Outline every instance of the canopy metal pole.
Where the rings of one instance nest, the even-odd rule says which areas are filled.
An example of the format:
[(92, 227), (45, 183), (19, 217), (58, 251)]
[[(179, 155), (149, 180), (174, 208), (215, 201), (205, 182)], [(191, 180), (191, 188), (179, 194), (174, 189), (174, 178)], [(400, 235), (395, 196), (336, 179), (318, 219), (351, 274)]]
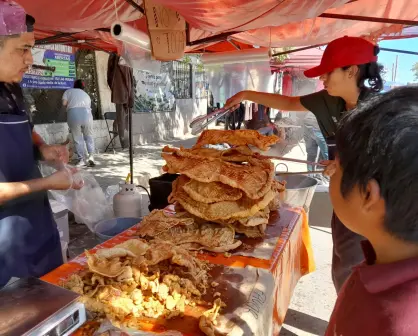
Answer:
[(134, 180), (133, 171), (133, 150), (132, 131), (132, 108), (129, 108), (128, 118), (129, 130), (129, 151), (130, 169), (130, 184), (133, 184), (133, 178)]
[[(273, 54), (272, 57), (274, 57), (287, 54), (305, 50), (316, 48), (321, 46), (325, 46), (327, 44), (317, 44), (319, 45), (315, 45), (287, 51), (285, 51)], [(412, 51), (402, 50), (398, 49), (384, 48), (381, 47), (380, 50), (383, 51), (393, 52), (407, 54), (414, 55), (418, 55), (418, 52)]]
[(240, 33), (241, 32), (225, 32), (227, 33), (223, 33), (216, 35), (200, 39), (192, 41), (187, 42), (187, 46), (193, 46), (201, 44), (216, 42), (226, 41), (230, 36)]
[(276, 53), (271, 56), (274, 57), (278, 56), (292, 53), (300, 51), (302, 51), (306, 50), (320, 47), (325, 45), (327, 44), (319, 44), (315, 45), (299, 48)]
[(145, 14), (145, 12), (143, 8), (133, 0), (125, 0), (125, 1), (137, 10), (141, 12), (144, 16)]
[(60, 33), (53, 36), (48, 37), (41, 39), (35, 41), (35, 45), (39, 45), (44, 44), (53, 43), (53, 41), (61, 38), (70, 37), (75, 34), (77, 34), (77, 32), (74, 32), (70, 33)]
[(326, 18), (349, 20), (358, 21), (373, 22), (382, 23), (397, 24), (413, 26), (418, 26), (418, 21), (410, 20), (395, 19), (387, 18), (372, 17), (364, 16), (351, 15), (337, 14), (327, 13), (323, 13), (318, 16), (324, 18)]
[(384, 51), (400, 53), (414, 55), (418, 55), (418, 52), (403, 50), (387, 48), (380, 48), (380, 50)]

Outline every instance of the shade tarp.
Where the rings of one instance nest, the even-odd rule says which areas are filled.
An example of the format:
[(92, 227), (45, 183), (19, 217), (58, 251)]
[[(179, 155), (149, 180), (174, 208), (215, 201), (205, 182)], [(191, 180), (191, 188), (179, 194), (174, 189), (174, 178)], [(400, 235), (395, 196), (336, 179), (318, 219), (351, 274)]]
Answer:
[[(198, 1), (194, 0), (155, 0), (155, 2), (176, 10), (182, 14), (191, 27), (190, 36), (191, 41), (225, 32), (239, 32), (231, 36), (232, 40), (241, 43), (244, 49), (254, 45), (270, 47), (298, 46), (325, 43), (345, 35), (357, 36), (370, 35), (371, 39), (386, 38), (414, 37), (418, 35), (417, 29), (406, 29), (401, 25), (323, 18), (316, 17), (322, 13), (368, 16), (393, 19), (418, 20), (418, 7), (413, 0), (358, 0), (354, 1), (344, 0), (225, 0), (221, 1), (215, 0)], [(129, 23), (146, 32), (146, 22), (141, 13), (124, 0), (17, 0), (28, 12), (36, 18), (36, 35), (37, 39), (55, 35), (59, 32), (78, 32), (75, 38), (81, 40), (87, 39), (87, 43), (70, 42), (75, 46), (97, 47), (113, 51), (118, 49), (119, 43), (111, 38), (110, 34), (96, 29), (108, 28), (117, 20)], [(221, 51), (234, 50), (236, 47), (225, 41), (188, 47), (186, 51)], [(64, 37), (59, 42), (71, 41), (70, 37)]]
[(311, 49), (298, 51), (288, 54), (286, 59), (281, 62), (272, 61), (270, 65), (271, 65), (272, 71), (286, 71), (297, 70), (302, 71), (319, 65), (321, 61), (323, 53), (323, 50), (316, 48)]

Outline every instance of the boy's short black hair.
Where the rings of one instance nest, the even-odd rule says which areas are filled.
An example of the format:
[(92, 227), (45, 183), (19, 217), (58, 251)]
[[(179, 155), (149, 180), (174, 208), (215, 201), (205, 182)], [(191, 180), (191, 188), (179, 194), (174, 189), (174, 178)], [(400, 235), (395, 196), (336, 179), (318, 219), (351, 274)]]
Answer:
[(382, 198), (385, 200), (386, 212), (384, 223), (386, 230), (398, 238), (408, 241), (418, 243), (418, 100), (418, 87), (401, 87), (384, 94), (380, 94), (370, 100), (363, 103), (342, 119), (336, 135), (336, 140), (338, 156), (342, 170), (341, 192), (344, 198), (357, 186), (364, 193), (368, 183), (372, 178), (379, 183)]
[(34, 30), (35, 18), (33, 16), (26, 14), (26, 22), (27, 32), (33, 32)]

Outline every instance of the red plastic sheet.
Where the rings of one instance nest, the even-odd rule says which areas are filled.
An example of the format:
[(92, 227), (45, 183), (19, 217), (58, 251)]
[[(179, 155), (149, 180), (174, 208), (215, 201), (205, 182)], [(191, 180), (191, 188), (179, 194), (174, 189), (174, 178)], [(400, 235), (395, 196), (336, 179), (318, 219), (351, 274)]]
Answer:
[[(380, 38), (407, 37), (411, 37), (410, 33), (404, 31), (402, 25), (398, 25), (337, 19), (321, 18), (318, 17), (277, 27), (257, 29), (234, 35), (234, 39), (252, 44), (265, 45), (269, 45), (271, 40), (272, 47), (299, 46), (327, 43), (334, 39), (345, 35), (356, 36), (364, 36), (371, 35), (371, 40), (376, 40)], [(407, 1), (377, 0), (373, 1), (365, 0), (361, 0), (347, 4), (339, 8), (326, 11), (327, 13), (396, 19), (409, 20), (418, 20), (418, 7), (414, 1), (405, 0)]]
[[(371, 34), (370, 39), (410, 37), (418, 36), (418, 31), (398, 25), (337, 19), (320, 18), (316, 17), (324, 12), (329, 13), (409, 20), (418, 20), (418, 7), (413, 0), (358, 0), (351, 2), (347, 0), (225, 0), (208, 0), (204, 1), (188, 0), (154, 0), (159, 3), (176, 10), (183, 15), (191, 27), (190, 37), (191, 41), (229, 31), (242, 32), (231, 36), (234, 40), (242, 43), (241, 47), (247, 48), (253, 45), (269, 47), (300, 46), (327, 43), (333, 39), (344, 35), (359, 36)], [(83, 43), (84, 48), (94, 46), (108, 50), (117, 50), (118, 43), (107, 33), (93, 31), (99, 28), (110, 28), (111, 24), (117, 20), (128, 22), (146, 32), (146, 22), (141, 13), (124, 0), (17, 0), (36, 20), (37, 38), (55, 35), (59, 32), (80, 32), (74, 36), (78, 39), (88, 39), (88, 44)], [(198, 50), (219, 51), (232, 50), (236, 47), (227, 42), (222, 42), (190, 47), (186, 51)], [(62, 38), (61, 42), (69, 41)]]

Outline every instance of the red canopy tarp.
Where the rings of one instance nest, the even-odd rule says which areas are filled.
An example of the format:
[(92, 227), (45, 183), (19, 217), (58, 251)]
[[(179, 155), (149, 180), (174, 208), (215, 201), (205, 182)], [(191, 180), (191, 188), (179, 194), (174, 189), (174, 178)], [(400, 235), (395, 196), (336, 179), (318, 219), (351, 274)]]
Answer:
[[(239, 32), (230, 38), (241, 43), (244, 48), (253, 45), (268, 47), (299, 46), (326, 43), (335, 38), (345, 35), (359, 36), (372, 34), (372, 40), (377, 37), (394, 38), (418, 36), (417, 30), (406, 31), (402, 25), (323, 18), (316, 17), (324, 12), (335, 14), (370, 16), (382, 18), (413, 20), (418, 19), (418, 6), (412, 0), (359, 0), (351, 2), (347, 0), (324, 0), (320, 1), (306, 0), (208, 0), (204, 1), (188, 0), (155, 0), (156, 2), (176, 10), (185, 17), (190, 26), (190, 41), (226, 32)], [(139, 11), (123, 0), (17, 0), (28, 12), (36, 18), (37, 39), (55, 35), (59, 32), (80, 32), (73, 37), (80, 39), (88, 39), (87, 43), (72, 45), (88, 47), (94, 46), (113, 51), (120, 45), (108, 33), (93, 31), (102, 28), (110, 28), (111, 24), (117, 20), (131, 23), (142, 31), (147, 31), (145, 19)], [(227, 42), (222, 42), (190, 47), (186, 51), (200, 50), (217, 51), (234, 50), (234, 46)], [(60, 42), (67, 42), (71, 38), (61, 38)]]
[(308, 69), (319, 65), (324, 51), (318, 48), (312, 48), (314, 49), (303, 50), (288, 54), (288, 56), (285, 60), (281, 62), (277, 62), (273, 61), (270, 63), (273, 71), (290, 71), (295, 70), (300, 71)]

